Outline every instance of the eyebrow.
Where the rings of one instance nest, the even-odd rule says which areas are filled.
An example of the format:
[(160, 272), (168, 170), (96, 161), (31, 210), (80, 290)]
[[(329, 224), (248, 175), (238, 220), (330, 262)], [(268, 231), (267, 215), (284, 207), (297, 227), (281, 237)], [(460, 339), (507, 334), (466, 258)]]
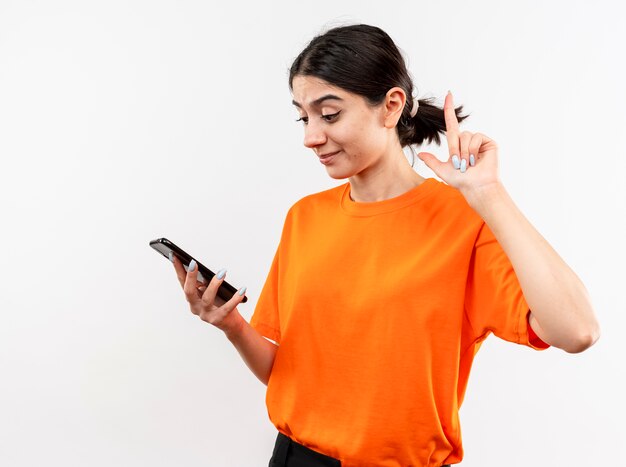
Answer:
[[(318, 107), (323, 101), (328, 100), (332, 100), (343, 101), (343, 99), (335, 95), (331, 94), (327, 94), (313, 101), (308, 104), (312, 107)], [(292, 100), (292, 104), (297, 107), (302, 108), (302, 105), (294, 100)]]

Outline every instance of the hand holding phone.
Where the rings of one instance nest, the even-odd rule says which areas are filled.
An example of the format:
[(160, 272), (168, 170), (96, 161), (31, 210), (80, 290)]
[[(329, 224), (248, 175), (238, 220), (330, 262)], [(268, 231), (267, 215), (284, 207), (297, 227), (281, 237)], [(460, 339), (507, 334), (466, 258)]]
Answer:
[[(150, 241), (150, 246), (166, 258), (172, 261), (171, 255), (178, 258), (185, 271), (188, 271), (189, 265), (192, 260), (196, 262), (198, 269), (197, 281), (201, 282), (206, 286), (216, 274), (205, 266), (200, 262), (185, 251), (166, 238), (160, 238), (155, 240)], [(239, 291), (228, 282), (224, 281), (219, 288), (217, 292), (217, 296), (225, 301), (229, 300)], [(244, 295), (242, 302), (247, 302), (247, 297)]]
[[(246, 320), (236, 311), (236, 306), (240, 303), (247, 301), (244, 287), (238, 291), (231, 285), (224, 281), (225, 269), (218, 276), (167, 239), (162, 238), (150, 242), (150, 246), (170, 260), (174, 265), (179, 282), (190, 305), (191, 311), (205, 321), (210, 323), (227, 333), (237, 329)], [(196, 264), (192, 271), (189, 266), (193, 260)]]

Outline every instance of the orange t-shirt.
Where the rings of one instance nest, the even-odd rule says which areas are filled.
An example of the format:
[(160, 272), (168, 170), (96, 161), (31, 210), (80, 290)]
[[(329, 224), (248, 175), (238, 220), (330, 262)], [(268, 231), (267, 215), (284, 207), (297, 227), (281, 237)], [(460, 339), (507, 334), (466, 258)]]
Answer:
[(378, 202), (362, 203), (351, 201), (349, 183), (302, 198), (289, 209), (276, 253), (250, 323), (261, 334), (279, 344), (266, 393), (268, 415), (278, 431), (309, 448), (340, 460), (343, 466), (427, 467), (462, 461), (463, 453), (458, 411), (462, 403), (474, 355), (490, 332), (505, 340), (539, 349), (550, 347), (533, 333), (528, 323), (528, 307), (511, 264), (492, 232), (456, 189), (430, 177), (420, 185), (399, 196)]

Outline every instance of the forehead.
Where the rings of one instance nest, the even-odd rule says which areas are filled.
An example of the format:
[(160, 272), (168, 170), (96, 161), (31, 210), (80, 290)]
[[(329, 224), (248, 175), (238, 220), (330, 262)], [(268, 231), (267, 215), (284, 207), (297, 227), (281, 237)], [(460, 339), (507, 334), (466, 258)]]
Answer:
[(344, 103), (353, 100), (354, 96), (350, 93), (338, 87), (334, 86), (323, 80), (315, 77), (307, 76), (297, 76), (292, 80), (293, 105), (300, 108), (310, 107), (315, 108), (329, 102)]

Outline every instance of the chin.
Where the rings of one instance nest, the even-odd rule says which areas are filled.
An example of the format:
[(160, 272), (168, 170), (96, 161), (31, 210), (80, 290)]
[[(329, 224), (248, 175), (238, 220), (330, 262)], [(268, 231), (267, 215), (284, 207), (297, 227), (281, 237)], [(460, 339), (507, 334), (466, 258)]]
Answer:
[(359, 170), (351, 164), (343, 164), (340, 162), (346, 162), (342, 160), (340, 161), (335, 161), (335, 163), (325, 166), (326, 171), (329, 176), (334, 179), (339, 180), (348, 179), (353, 176), (357, 174)]
[(346, 171), (336, 170), (332, 168), (327, 168), (327, 173), (331, 178), (339, 180), (347, 179), (353, 176), (355, 174), (354, 173)]

